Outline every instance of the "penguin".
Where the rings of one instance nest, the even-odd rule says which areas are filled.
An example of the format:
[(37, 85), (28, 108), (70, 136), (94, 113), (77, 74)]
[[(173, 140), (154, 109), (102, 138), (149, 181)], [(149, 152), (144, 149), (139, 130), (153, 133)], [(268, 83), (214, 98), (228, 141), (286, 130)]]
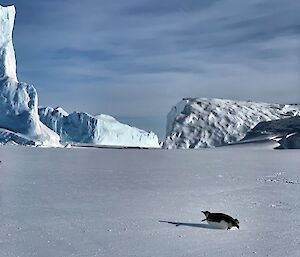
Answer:
[(217, 228), (227, 229), (228, 230), (232, 228), (233, 227), (237, 227), (239, 230), (239, 223), (238, 219), (235, 219), (228, 215), (221, 213), (212, 213), (208, 211), (202, 211), (202, 213), (207, 217), (201, 221), (206, 221), (211, 225)]

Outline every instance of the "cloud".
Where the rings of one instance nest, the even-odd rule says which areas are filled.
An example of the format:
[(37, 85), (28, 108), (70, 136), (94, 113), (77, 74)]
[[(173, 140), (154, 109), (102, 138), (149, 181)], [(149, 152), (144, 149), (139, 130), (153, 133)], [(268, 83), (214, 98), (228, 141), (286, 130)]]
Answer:
[(72, 59), (78, 59), (82, 60), (95, 61), (95, 62), (100, 61), (105, 61), (115, 59), (117, 58), (117, 55), (113, 52), (101, 49), (82, 49), (70, 48), (66, 47), (64, 48), (60, 48), (54, 51), (53, 55), (53, 59), (61, 60)]
[(177, 14), (181, 12), (193, 12), (202, 11), (211, 6), (216, 2), (221, 0), (204, 0), (200, 1), (196, 0), (187, 0), (183, 1), (179, 0), (163, 0), (165, 1), (157, 0), (148, 1), (142, 0), (130, 5), (125, 7), (121, 10), (121, 14), (129, 15), (140, 16), (144, 17), (148, 15), (154, 16), (161, 15)]

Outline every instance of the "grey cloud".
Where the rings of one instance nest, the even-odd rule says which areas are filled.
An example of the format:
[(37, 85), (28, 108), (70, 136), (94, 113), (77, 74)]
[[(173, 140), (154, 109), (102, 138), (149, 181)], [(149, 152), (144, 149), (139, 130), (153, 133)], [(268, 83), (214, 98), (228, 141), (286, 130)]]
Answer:
[(64, 47), (66, 48), (61, 48), (57, 50), (53, 53), (53, 58), (56, 59), (70, 59), (74, 58), (85, 59), (91, 61), (102, 61), (115, 59), (119, 56), (110, 51), (102, 49), (80, 49), (72, 48)]
[(155, 15), (153, 16), (160, 15), (177, 14), (181, 12), (192, 12), (201, 11), (211, 6), (216, 2), (221, 0), (184, 0), (186, 1), (178, 0), (165, 0), (163, 1), (159, 0), (155, 0), (149, 1), (141, 0), (143, 1), (138, 1), (131, 6), (126, 7), (121, 10), (121, 14), (132, 15), (136, 16)]

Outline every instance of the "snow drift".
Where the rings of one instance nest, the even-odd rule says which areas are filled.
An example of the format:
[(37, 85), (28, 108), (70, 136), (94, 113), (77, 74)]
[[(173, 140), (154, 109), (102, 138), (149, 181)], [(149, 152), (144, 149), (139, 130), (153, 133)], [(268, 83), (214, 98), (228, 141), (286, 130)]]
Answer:
[(167, 117), (166, 139), (164, 143), (164, 148), (172, 149), (175, 148), (181, 148), (185, 149), (189, 148), (212, 147), (225, 145), (235, 143), (239, 141), (245, 137), (248, 131), (260, 122), (288, 118), (300, 115), (300, 105), (288, 105), (261, 103), (256, 103), (248, 101), (236, 101), (220, 99), (194, 98), (185, 98), (172, 108)]
[[(35, 145), (54, 146), (59, 146), (59, 136), (42, 124), (39, 119), (38, 112), (38, 98), (36, 90), (32, 85), (18, 82), (16, 72), (16, 63), (14, 50), (12, 40), (12, 33), (14, 24), (15, 12), (14, 6), (4, 7), (0, 6), (0, 114), (0, 128), (10, 131), (12, 136), (15, 133), (19, 133), (24, 135), (24, 137), (29, 139), (28, 143), (34, 141)], [(22, 142), (26, 144), (27, 140)], [(7, 142), (5, 139), (3, 143)]]
[(69, 114), (59, 107), (54, 109), (50, 107), (39, 108), (39, 113), (41, 121), (55, 132), (60, 135), (62, 142), (74, 142), (99, 145), (112, 145), (119, 146), (142, 147), (159, 147), (158, 137), (152, 132), (146, 132), (137, 128), (126, 125), (119, 122), (111, 116), (102, 114), (95, 116), (82, 112), (74, 112)]

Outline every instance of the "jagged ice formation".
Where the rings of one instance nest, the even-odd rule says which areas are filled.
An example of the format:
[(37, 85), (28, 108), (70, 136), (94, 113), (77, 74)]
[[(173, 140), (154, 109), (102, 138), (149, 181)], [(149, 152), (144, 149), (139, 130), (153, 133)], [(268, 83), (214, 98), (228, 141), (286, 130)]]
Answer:
[(0, 128), (2, 128), (13, 133), (20, 133), (34, 141), (36, 145), (53, 146), (59, 146), (59, 136), (40, 122), (38, 114), (38, 98), (36, 90), (32, 85), (18, 82), (16, 72), (16, 62), (12, 39), (12, 35), (14, 24), (15, 14), (15, 10), (14, 6), (4, 7), (0, 6), (0, 114)]

